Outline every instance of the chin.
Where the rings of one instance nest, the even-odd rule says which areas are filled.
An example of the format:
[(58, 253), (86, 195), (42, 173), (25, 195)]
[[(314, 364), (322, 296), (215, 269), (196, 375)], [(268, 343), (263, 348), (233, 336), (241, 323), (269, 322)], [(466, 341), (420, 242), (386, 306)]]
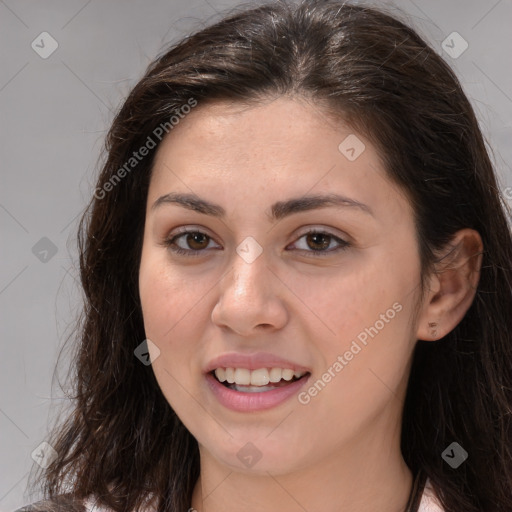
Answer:
[(265, 433), (259, 436), (252, 441), (243, 441), (232, 438), (226, 441), (225, 445), (221, 445), (217, 442), (212, 441), (202, 445), (201, 449), (207, 451), (209, 457), (213, 457), (217, 462), (235, 472), (262, 476), (286, 474), (295, 471), (307, 465), (306, 461), (307, 455), (298, 452), (294, 447), (298, 445), (285, 437), (270, 440), (265, 438), (270, 430), (265, 429)]

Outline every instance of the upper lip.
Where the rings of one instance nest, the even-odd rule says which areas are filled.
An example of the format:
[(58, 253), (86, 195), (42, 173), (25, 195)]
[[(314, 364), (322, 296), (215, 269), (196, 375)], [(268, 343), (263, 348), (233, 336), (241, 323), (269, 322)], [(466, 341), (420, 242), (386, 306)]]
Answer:
[(216, 357), (209, 362), (204, 369), (204, 372), (207, 373), (218, 368), (243, 368), (251, 370), (256, 370), (262, 368), (275, 368), (290, 369), (297, 371), (309, 372), (310, 370), (304, 366), (282, 358), (273, 354), (260, 352), (252, 354), (229, 353)]

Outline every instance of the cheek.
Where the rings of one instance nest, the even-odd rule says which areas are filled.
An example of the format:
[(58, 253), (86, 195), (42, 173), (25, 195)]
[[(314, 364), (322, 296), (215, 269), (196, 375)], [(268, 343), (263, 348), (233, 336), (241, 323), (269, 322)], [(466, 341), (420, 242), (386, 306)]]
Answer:
[(184, 293), (185, 284), (175, 273), (171, 273), (169, 266), (158, 253), (143, 252), (139, 273), (139, 290), (146, 337), (154, 343), (160, 351), (159, 357), (155, 360), (152, 366), (157, 376), (161, 375), (164, 368), (174, 375), (179, 367), (174, 368), (173, 361), (184, 358), (182, 352), (187, 345), (184, 341), (180, 329), (187, 318), (187, 310), (191, 316), (190, 294)]
[[(300, 292), (307, 298), (304, 302), (312, 305), (312, 312), (308, 313), (306, 324), (322, 355), (323, 363), (328, 368), (336, 361), (338, 356), (347, 353), (348, 365), (341, 373), (357, 382), (362, 376), (366, 379), (373, 368), (384, 376), (389, 376), (395, 384), (400, 378), (413, 347), (414, 335), (410, 322), (417, 297), (420, 271), (413, 247), (409, 247), (409, 251), (402, 252), (378, 248), (353, 262), (347, 272), (340, 271), (335, 279), (312, 283), (303, 282)], [(315, 331), (314, 324), (320, 329)]]
[(139, 289), (146, 337), (156, 344), (160, 352), (152, 366), (156, 376), (164, 392), (171, 389), (175, 390), (179, 385), (173, 378), (177, 379), (179, 383), (188, 383), (200, 375), (201, 343), (204, 338), (205, 327), (210, 322), (211, 315), (209, 295), (217, 278), (206, 273), (202, 276), (198, 277), (192, 266), (180, 268), (173, 266), (165, 252), (148, 250), (147, 254), (143, 252), (139, 273)]
[(197, 305), (206, 292), (205, 287), (199, 279), (188, 279), (186, 275), (173, 268), (164, 251), (154, 251), (148, 250), (143, 253), (139, 273), (139, 289), (146, 333), (150, 339), (152, 335), (163, 344), (180, 325), (183, 319), (190, 327), (190, 319), (199, 312)]
[(147, 258), (142, 260), (139, 277), (139, 288), (146, 335), (151, 339), (161, 342), (166, 329), (170, 329), (174, 317), (179, 313), (176, 309), (176, 301), (172, 299), (175, 293), (170, 286), (170, 282), (161, 266)]
[[(298, 321), (312, 330), (317, 329), (313, 339), (323, 340), (337, 352), (348, 342), (367, 327), (372, 326), (396, 301), (403, 305), (410, 291), (409, 279), (404, 279), (401, 271), (404, 267), (402, 262), (394, 262), (389, 265), (385, 263), (386, 259), (378, 254), (373, 257), (366, 257), (357, 262), (352, 261), (347, 264), (347, 270), (341, 268), (337, 272), (319, 277), (290, 276), (289, 282), (294, 283), (292, 288), (294, 295), (300, 299), (300, 308), (294, 313), (300, 317)], [(392, 310), (390, 316), (396, 312)]]
[(191, 288), (177, 272), (170, 272), (170, 265), (156, 255), (143, 255), (139, 272), (139, 289), (146, 337), (158, 347), (159, 352), (156, 358), (152, 357), (152, 369), (164, 396), (173, 409), (181, 416), (182, 411), (190, 409), (191, 400), (187, 390), (190, 386), (190, 375), (197, 370), (194, 355), (197, 350), (192, 341), (197, 334), (194, 328), (199, 310), (193, 306), (198, 301), (194, 294), (186, 290)]

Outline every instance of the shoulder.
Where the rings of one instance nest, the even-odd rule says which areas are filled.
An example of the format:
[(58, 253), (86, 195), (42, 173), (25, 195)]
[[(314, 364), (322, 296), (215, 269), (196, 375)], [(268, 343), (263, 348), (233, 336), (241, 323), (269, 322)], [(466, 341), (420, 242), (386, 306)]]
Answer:
[(55, 500), (43, 500), (32, 503), (24, 506), (13, 511), (14, 512), (88, 512), (83, 503), (79, 502), (63, 502), (59, 500)]
[(430, 479), (427, 479), (422, 496), (422, 498), (417, 512), (444, 512), (444, 509), (441, 505), (433, 488), (431, 484)]
[[(96, 495), (92, 494), (83, 499), (79, 499), (71, 495), (61, 495), (57, 496), (52, 499), (42, 500), (22, 507), (12, 512), (113, 512), (112, 510), (99, 503)], [(154, 495), (151, 495), (146, 503), (146, 511), (152, 511), (156, 509), (152, 507)]]
[[(92, 494), (83, 500), (83, 512), (113, 512), (112, 509), (100, 504), (96, 495)], [(141, 509), (145, 512), (153, 512), (156, 510), (155, 495), (151, 493), (146, 499)]]
[(71, 495), (61, 495), (48, 499), (44, 499), (24, 506), (13, 511), (14, 512), (88, 512), (88, 511), (83, 501), (76, 498)]

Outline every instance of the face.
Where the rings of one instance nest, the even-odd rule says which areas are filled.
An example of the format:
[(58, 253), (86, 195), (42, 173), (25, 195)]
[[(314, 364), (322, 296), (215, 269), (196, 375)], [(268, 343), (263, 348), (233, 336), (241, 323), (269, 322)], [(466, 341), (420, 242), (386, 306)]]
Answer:
[(200, 445), (201, 453), (231, 470), (281, 474), (325, 462), (341, 453), (381, 446), (397, 433), (416, 332), (412, 320), (419, 293), (420, 264), (412, 210), (405, 196), (386, 176), (378, 154), (369, 140), (339, 122), (335, 122), (303, 100), (282, 98), (253, 107), (224, 103), (199, 105), (168, 134), (158, 149), (149, 189), (139, 283), (145, 330), (153, 362), (152, 367), (164, 396)]

